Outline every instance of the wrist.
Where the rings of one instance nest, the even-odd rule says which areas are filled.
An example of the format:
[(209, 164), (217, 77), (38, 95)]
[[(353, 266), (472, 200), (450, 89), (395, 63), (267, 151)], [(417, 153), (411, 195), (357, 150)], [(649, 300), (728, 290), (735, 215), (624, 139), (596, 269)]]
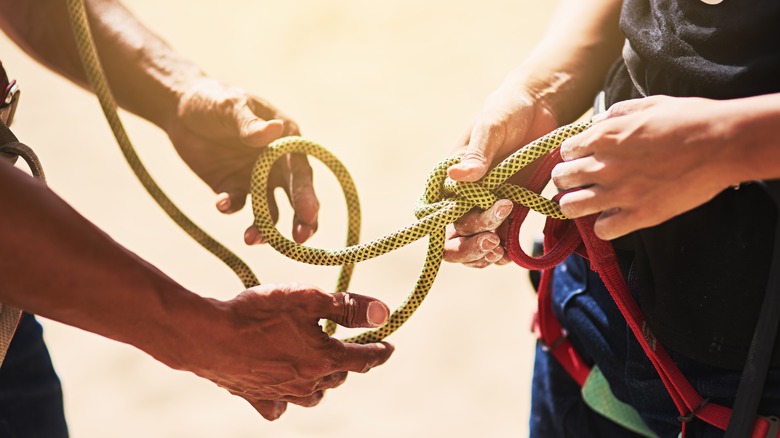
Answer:
[(221, 301), (200, 296), (171, 281), (163, 281), (152, 287), (156, 289), (153, 300), (145, 307), (143, 321), (126, 342), (140, 349), (159, 361), (174, 369), (180, 370), (193, 371), (197, 368), (202, 355), (202, 349), (206, 339), (212, 336), (217, 328), (226, 326), (215, 322), (225, 318)]
[(574, 121), (588, 109), (592, 101), (590, 93), (584, 93), (578, 85), (577, 76), (564, 69), (556, 69), (549, 66), (539, 66), (530, 61), (520, 66), (509, 74), (502, 86), (528, 96), (534, 106), (540, 107), (551, 114), (559, 126)]
[(780, 178), (780, 149), (776, 146), (777, 127), (780, 123), (780, 94), (774, 94), (733, 100), (717, 101), (716, 105), (722, 109), (720, 121), (717, 125), (723, 139), (723, 145), (720, 160), (728, 169), (727, 176), (731, 185), (745, 182)]

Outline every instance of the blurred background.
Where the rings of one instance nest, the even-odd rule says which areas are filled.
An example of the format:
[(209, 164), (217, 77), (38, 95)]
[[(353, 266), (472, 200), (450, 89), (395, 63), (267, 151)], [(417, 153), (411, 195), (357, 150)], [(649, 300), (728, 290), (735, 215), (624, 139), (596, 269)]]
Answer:
[[(363, 242), (413, 222), (412, 209), (430, 169), (452, 149), (485, 98), (540, 38), (555, 4), (530, 0), (485, 0), (478, 2), (399, 0), (317, 0), (261, 1), (125, 0), (125, 4), (166, 41), (214, 77), (245, 88), (274, 103), (298, 122), (304, 135), (323, 144), (344, 162), (357, 184), (363, 209)], [(352, 374), (343, 386), (327, 393), (320, 405), (309, 410), (292, 405), (281, 419), (269, 424), (246, 403), (196, 376), (168, 369), (136, 349), (58, 323), (42, 320), (50, 350), (64, 386), (67, 415), (73, 437), (340, 437), (351, 436), (526, 437), (534, 341), (529, 329), (535, 299), (525, 271), (515, 266), (476, 270), (445, 264), (426, 302), (408, 323), (388, 339), (397, 349), (390, 362), (364, 375)], [(0, 35), (2, 62), (24, 91), (13, 129), (22, 141), (35, 147), (44, 164), (51, 187), (91, 221), (187, 287), (203, 295), (228, 299), (243, 289), (230, 270), (194, 242), (161, 211), (135, 179), (116, 146), (95, 98), (32, 61), (4, 36)], [(276, 254), (271, 247), (244, 247), (241, 233), (251, 221), (249, 208), (229, 217), (216, 213), (213, 193), (183, 165), (160, 130), (127, 113), (122, 116), (144, 162), (167, 193), (190, 217), (247, 261), (263, 282), (305, 281), (331, 291), (338, 270), (301, 265)], [(358, 265), (350, 291), (381, 297), (392, 308), (398, 306), (413, 287), (423, 261), (426, 245), (424, 239), (400, 251)], [(345, 230), (344, 200), (333, 176), (315, 161), (315, 183), (322, 205), (320, 230), (309, 244), (329, 248), (342, 246)], [(281, 194), (280, 229), (289, 236), (292, 215)], [(540, 226), (523, 229), (525, 248)]]

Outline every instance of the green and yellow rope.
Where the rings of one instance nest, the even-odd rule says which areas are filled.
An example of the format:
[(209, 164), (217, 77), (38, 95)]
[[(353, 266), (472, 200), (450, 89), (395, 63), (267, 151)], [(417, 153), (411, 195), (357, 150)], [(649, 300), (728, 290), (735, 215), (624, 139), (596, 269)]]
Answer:
[[(563, 140), (588, 128), (590, 123), (584, 122), (564, 126), (518, 150), (493, 169), (479, 182), (468, 183), (451, 181), (446, 175), (447, 168), (460, 161), (460, 157), (451, 157), (437, 164), (427, 179), (425, 190), (415, 209), (417, 221), (399, 230), (366, 243), (359, 243), (360, 211), (357, 190), (348, 171), (339, 160), (319, 144), (300, 137), (287, 137), (274, 141), (262, 153), (255, 165), (251, 181), (252, 204), (256, 225), (272, 247), (289, 258), (313, 265), (342, 266), (336, 290), (347, 291), (355, 264), (388, 253), (429, 235), (429, 244), (423, 268), (414, 289), (405, 301), (392, 314), (387, 324), (377, 329), (346, 339), (345, 342), (366, 343), (378, 341), (392, 333), (405, 322), (420, 305), (431, 288), (441, 265), (445, 236), (445, 227), (475, 207), (487, 209), (499, 199), (509, 199), (548, 216), (565, 218), (557, 204), (525, 188), (506, 183), (507, 179), (525, 166), (557, 148)], [(275, 161), (287, 153), (306, 154), (315, 157), (331, 170), (342, 187), (348, 210), (348, 228), (345, 248), (321, 249), (298, 244), (281, 235), (272, 221), (266, 196), (269, 172)], [(242, 260), (198, 227), (170, 201), (144, 168), (132, 146), (117, 113), (117, 106), (106, 80), (96, 52), (87, 21), (83, 0), (67, 0), (70, 15), (78, 48), (89, 81), (97, 95), (110, 126), (128, 163), (148, 192), (170, 217), (202, 246), (219, 258), (233, 270), (247, 288), (260, 284), (256, 276)], [(335, 324), (328, 322), (325, 329), (329, 334), (335, 333)]]

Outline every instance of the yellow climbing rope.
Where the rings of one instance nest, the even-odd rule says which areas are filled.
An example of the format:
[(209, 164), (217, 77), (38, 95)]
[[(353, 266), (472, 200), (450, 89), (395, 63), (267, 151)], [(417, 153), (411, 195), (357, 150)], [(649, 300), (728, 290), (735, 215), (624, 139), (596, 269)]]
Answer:
[[(563, 140), (586, 129), (591, 123), (584, 122), (564, 126), (518, 150), (493, 169), (481, 181), (472, 183), (454, 182), (446, 177), (446, 169), (459, 161), (461, 157), (451, 157), (437, 164), (428, 178), (425, 190), (414, 211), (419, 220), (408, 226), (370, 242), (359, 244), (360, 212), (357, 190), (347, 170), (337, 158), (317, 143), (298, 137), (286, 137), (272, 142), (263, 152), (255, 165), (251, 182), (252, 204), (256, 225), (272, 247), (288, 257), (301, 262), (318, 265), (342, 266), (336, 290), (347, 291), (355, 264), (403, 247), (425, 236), (431, 236), (423, 269), (411, 294), (391, 315), (388, 323), (378, 329), (345, 339), (346, 342), (365, 343), (379, 341), (392, 333), (405, 322), (424, 300), (436, 277), (442, 260), (446, 226), (458, 219), (474, 207), (487, 209), (499, 199), (509, 199), (548, 216), (565, 218), (557, 204), (525, 188), (506, 183), (507, 179), (528, 164), (558, 147)], [(334, 173), (345, 195), (348, 211), (348, 226), (346, 247), (332, 250), (308, 247), (285, 238), (274, 226), (267, 201), (266, 190), (270, 169), (276, 160), (287, 153), (307, 154), (317, 158)], [(147, 172), (134, 150), (117, 112), (117, 105), (111, 92), (99, 61), (89, 27), (83, 0), (66, 0), (78, 48), (87, 77), (99, 100), (109, 124), (126, 159), (142, 184), (155, 200), (173, 220), (202, 246), (219, 258), (233, 270), (247, 288), (260, 283), (248, 266), (229, 250), (203, 231), (173, 204)], [(330, 334), (335, 333), (335, 324), (329, 321), (324, 329)]]

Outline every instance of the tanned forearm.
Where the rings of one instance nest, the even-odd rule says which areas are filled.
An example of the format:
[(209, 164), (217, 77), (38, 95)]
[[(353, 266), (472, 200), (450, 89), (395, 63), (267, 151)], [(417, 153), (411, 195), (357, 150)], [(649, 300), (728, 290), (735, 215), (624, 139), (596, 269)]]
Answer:
[(509, 75), (504, 83), (505, 87), (521, 87), (535, 97), (553, 113), (561, 124), (571, 122), (585, 112), (602, 85), (607, 71), (614, 61), (619, 58), (624, 38), (619, 28), (619, 17), (622, 0), (604, 0), (594, 1), (566, 0), (561, 2), (543, 38), (528, 58)]
[(0, 187), (4, 187), (0, 200), (0, 241), (3, 247), (0, 262), (0, 301), (52, 319), (136, 346), (172, 366), (177, 366), (180, 358), (160, 356), (182, 349), (165, 344), (190, 342), (192, 337), (180, 335), (195, 325), (203, 323), (203, 316), (215, 313), (209, 310), (215, 303), (189, 292), (161, 272), (121, 246), (75, 211), (46, 187), (0, 159)]
[[(120, 106), (143, 117), (164, 128), (176, 110), (179, 98), (185, 87), (203, 76), (202, 71), (195, 65), (178, 55), (164, 42), (140, 23), (122, 4), (115, 0), (86, 0), (90, 24), (101, 61), (116, 98)], [(0, 26), (17, 44), (38, 61), (83, 87), (87, 87), (87, 82), (74, 41), (65, 0), (0, 0), (0, 7), (4, 12), (0, 16)]]
[(780, 93), (717, 102), (723, 109), (721, 121), (714, 123), (717, 129), (722, 131), (723, 141), (721, 145), (723, 166), (721, 175), (712, 175), (718, 178), (726, 178), (725, 183), (730, 184), (759, 180), (780, 179), (780, 117)]

